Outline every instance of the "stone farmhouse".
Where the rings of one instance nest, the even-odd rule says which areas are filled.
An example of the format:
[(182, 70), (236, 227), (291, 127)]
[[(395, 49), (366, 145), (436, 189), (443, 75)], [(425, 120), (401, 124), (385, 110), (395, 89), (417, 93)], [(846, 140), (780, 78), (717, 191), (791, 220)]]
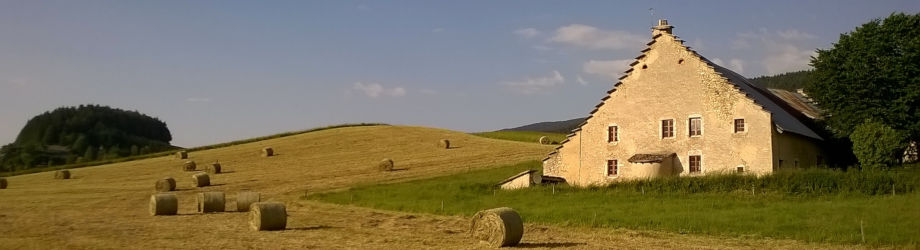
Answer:
[(551, 178), (561, 178), (575, 186), (599, 185), (622, 180), (678, 175), (683, 176), (738, 172), (758, 174), (768, 174), (780, 169), (822, 165), (824, 160), (820, 144), (824, 140), (811, 128), (814, 114), (807, 115), (768, 90), (758, 87), (741, 75), (715, 64), (683, 44), (672, 32), (673, 26), (668, 25), (667, 20), (661, 20), (652, 29), (653, 38), (648, 46), (590, 114), (587, 120), (543, 161), (544, 176)]

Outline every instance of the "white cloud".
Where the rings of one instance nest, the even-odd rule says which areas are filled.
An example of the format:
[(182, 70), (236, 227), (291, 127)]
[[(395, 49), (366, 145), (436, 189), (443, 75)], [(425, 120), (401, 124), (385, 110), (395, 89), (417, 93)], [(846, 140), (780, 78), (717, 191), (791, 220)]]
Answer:
[(613, 80), (624, 74), (622, 73), (629, 68), (629, 64), (634, 60), (626, 59), (622, 60), (591, 60), (583, 64), (583, 72), (596, 75), (602, 76)]
[(580, 85), (585, 86), (589, 84), (589, 82), (585, 81), (582, 77), (581, 75), (577, 75), (576, 80)]
[(553, 49), (551, 48), (546, 46), (540, 45), (535, 45), (530, 48), (533, 48), (534, 50), (543, 51), (549, 51)]
[(186, 99), (187, 102), (200, 103), (204, 103), (211, 102), (211, 98), (201, 97), (190, 97)]
[(445, 31), (445, 29), (440, 27), (436, 28), (435, 28), (430, 32), (435, 33), (439, 33)]
[(366, 84), (359, 82), (353, 83), (353, 90), (356, 90), (371, 98), (375, 98), (383, 96), (396, 97), (406, 96), (406, 91), (404, 88), (400, 87), (387, 88), (382, 85), (378, 83), (370, 83)]
[(791, 29), (783, 31), (778, 31), (777, 34), (780, 37), (784, 39), (791, 40), (806, 40), (813, 39), (817, 38), (817, 36), (794, 29)]
[(435, 90), (429, 89), (422, 89), (417, 91), (419, 92), (419, 93), (427, 95), (435, 95), (439, 93)]
[(532, 38), (537, 36), (541, 34), (542, 33), (538, 30), (534, 28), (525, 28), (521, 29), (518, 29), (512, 32), (516, 35), (520, 36), (524, 38)]
[(743, 60), (739, 59), (731, 59), (728, 66), (729, 68), (737, 73), (742, 74), (744, 73), (744, 64)]
[(501, 82), (501, 84), (506, 86), (513, 91), (522, 94), (533, 94), (543, 92), (551, 88), (561, 85), (566, 81), (559, 71), (553, 71), (551, 76), (539, 77), (533, 77), (518, 81)]
[[(758, 61), (767, 74), (776, 74), (800, 70), (809, 69), (810, 58), (816, 54), (810, 46), (804, 44), (809, 40), (816, 38), (816, 36), (805, 32), (794, 29), (772, 32), (765, 28), (761, 28), (756, 32), (748, 32), (736, 34), (736, 38), (732, 43), (732, 50), (749, 50), (755, 53), (762, 53), (761, 59), (752, 61)], [(731, 67), (740, 73), (745, 69), (742, 61), (737, 63), (729, 61)]]
[(560, 43), (567, 44), (573, 46), (591, 49), (607, 49), (611, 50), (640, 48), (648, 40), (646, 36), (637, 35), (625, 31), (611, 30), (603, 30), (592, 26), (580, 24), (574, 24), (558, 28), (550, 41)]
[(721, 66), (724, 65), (724, 61), (719, 58), (715, 58), (711, 59), (712, 62), (716, 64)]

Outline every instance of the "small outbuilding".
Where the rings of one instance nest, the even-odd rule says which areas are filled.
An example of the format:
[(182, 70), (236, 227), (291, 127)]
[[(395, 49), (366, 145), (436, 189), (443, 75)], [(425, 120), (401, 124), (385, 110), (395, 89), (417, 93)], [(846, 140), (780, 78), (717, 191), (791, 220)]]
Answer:
[(535, 170), (527, 170), (511, 177), (497, 184), (501, 189), (516, 189), (529, 187), (533, 185), (538, 184), (542, 182), (541, 177), (543, 176), (535, 174), (538, 172)]

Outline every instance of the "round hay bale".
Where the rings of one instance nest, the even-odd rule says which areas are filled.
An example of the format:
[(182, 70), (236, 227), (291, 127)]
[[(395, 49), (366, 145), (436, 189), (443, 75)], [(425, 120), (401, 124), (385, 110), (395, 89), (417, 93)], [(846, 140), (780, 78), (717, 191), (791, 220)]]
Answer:
[(171, 193), (161, 193), (159, 194), (155, 194), (151, 196), (149, 206), (149, 210), (150, 214), (154, 216), (161, 215), (176, 215), (178, 210), (178, 200), (176, 195)]
[(471, 227), (470, 231), (473, 238), (492, 247), (501, 247), (518, 245), (523, 235), (523, 221), (519, 214), (511, 208), (502, 207), (477, 212), (473, 217), (471, 221)]
[(439, 148), (450, 149), (450, 141), (446, 139), (441, 139), (439, 142), (438, 146)]
[(176, 158), (181, 159), (187, 159), (188, 157), (188, 152), (186, 151), (180, 151), (176, 153)]
[(262, 149), (262, 156), (265, 157), (270, 157), (274, 155), (274, 152), (272, 148), (270, 147), (266, 147)]
[(155, 186), (155, 190), (159, 192), (167, 192), (174, 191), (176, 187), (176, 183), (174, 178), (170, 177), (166, 177), (157, 181)]
[(199, 193), (197, 197), (198, 211), (200, 213), (225, 212), (225, 194), (222, 192), (202, 192), (204, 193)]
[(8, 183), (7, 179), (0, 177), (0, 189), (6, 189), (8, 185)]
[(251, 228), (256, 231), (283, 230), (286, 228), (287, 216), (285, 205), (279, 202), (258, 202), (252, 204), (250, 208), (250, 219), (249, 223)]
[(383, 159), (378, 165), (378, 170), (383, 171), (392, 171), (394, 168), (394, 163), (392, 159), (386, 158), (387, 159)]
[(69, 170), (57, 170), (56, 172), (55, 170), (54, 177), (56, 179), (70, 179), (71, 177), (71, 172), (70, 174)]
[(183, 166), (183, 170), (186, 171), (195, 171), (197, 168), (197, 164), (193, 161), (186, 161)]
[(192, 176), (193, 182), (195, 187), (202, 187), (209, 186), (210, 184), (210, 179), (208, 174), (206, 173), (197, 173)]
[(212, 164), (207, 168), (207, 172), (213, 174), (220, 174), (221, 172), (221, 166), (219, 162), (216, 162)]
[(546, 136), (541, 136), (538, 141), (541, 144), (550, 144), (550, 139)]
[(250, 206), (254, 203), (260, 202), (260, 193), (256, 192), (244, 191), (240, 191), (237, 196), (237, 212), (246, 212), (250, 210)]

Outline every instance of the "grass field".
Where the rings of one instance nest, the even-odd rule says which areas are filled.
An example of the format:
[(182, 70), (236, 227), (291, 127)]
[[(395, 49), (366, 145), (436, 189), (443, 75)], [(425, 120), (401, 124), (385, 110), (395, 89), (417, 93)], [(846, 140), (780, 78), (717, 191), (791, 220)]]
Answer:
[(472, 133), (475, 135), (488, 138), (506, 140), (535, 143), (538, 143), (540, 138), (543, 136), (547, 136), (551, 142), (555, 142), (559, 143), (566, 139), (566, 135), (559, 133), (536, 132), (524, 131), (495, 131), (493, 132), (488, 132)]
[(917, 247), (920, 243), (920, 192), (897, 195), (867, 195), (857, 192), (838, 193), (831, 195), (791, 195), (780, 192), (757, 193), (741, 192), (661, 193), (643, 192), (637, 189), (601, 188), (581, 189), (564, 186), (535, 188), (510, 191), (494, 190), (493, 184), (525, 169), (539, 169), (539, 162), (533, 161), (520, 164), (444, 177), (394, 184), (366, 186), (354, 188), (346, 192), (328, 193), (311, 197), (321, 201), (408, 212), (448, 215), (470, 215), (481, 209), (508, 205), (518, 210), (527, 221), (576, 226), (670, 231), (670, 232), (753, 238), (785, 238), (809, 241), (853, 244), (862, 243), (863, 231), (866, 243), (877, 246), (890, 244)]
[[(515, 163), (540, 159), (554, 146), (483, 138), (460, 132), (429, 128), (397, 126), (362, 126), (330, 129), (192, 152), (188, 156), (202, 167), (219, 159), (225, 173), (211, 176), (212, 186), (194, 189), (190, 176), (195, 173), (180, 171), (183, 161), (167, 156), (74, 169), (70, 180), (55, 180), (50, 172), (8, 176), (9, 187), (0, 191), (0, 249), (483, 249), (467, 235), (469, 223), (467, 216), (400, 212), (328, 203), (303, 198), (321, 194), (380, 184), (392, 184), (479, 171)], [(702, 249), (719, 249), (860, 248), (853, 245), (818, 244), (789, 240), (683, 234), (660, 231), (639, 231), (620, 228), (596, 228), (527, 222), (521, 248), (607, 249), (612, 248), (651, 249), (695, 248)], [(261, 192), (263, 201), (280, 201), (287, 205), (288, 221), (287, 230), (278, 232), (253, 232), (248, 227), (248, 213), (235, 212), (236, 193), (243, 190)], [(148, 215), (148, 203), (155, 181), (166, 176), (176, 177), (179, 201), (179, 216), (153, 216)], [(228, 213), (196, 214), (195, 194), (205, 191), (222, 191), (226, 193)], [(374, 166), (384, 157), (395, 159), (397, 171), (379, 173)], [(278, 155), (268, 158), (260, 157), (260, 150), (266, 146), (272, 146)], [(447, 150), (437, 147), (438, 139), (450, 139), (453, 147)], [(412, 206), (413, 200), (403, 200), (407, 206)]]

